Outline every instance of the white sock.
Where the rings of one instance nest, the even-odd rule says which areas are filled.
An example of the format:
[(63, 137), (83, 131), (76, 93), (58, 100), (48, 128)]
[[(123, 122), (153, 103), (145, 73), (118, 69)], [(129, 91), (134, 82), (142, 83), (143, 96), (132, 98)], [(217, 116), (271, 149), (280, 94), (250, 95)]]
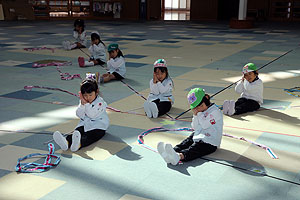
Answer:
[(228, 115), (230, 116), (234, 115), (235, 111), (235, 102), (236, 101), (232, 100), (229, 102)]
[(149, 106), (152, 113), (152, 117), (155, 118), (159, 117), (158, 116), (158, 110), (157, 105), (153, 102), (149, 102)]
[(229, 106), (229, 101), (227, 100), (225, 100), (223, 104), (223, 114), (227, 115), (228, 114)]
[(166, 144), (165, 147), (165, 151), (168, 155), (168, 158), (171, 164), (173, 165), (177, 165), (179, 163), (180, 159), (180, 157), (178, 153), (176, 152), (175, 151), (172, 146), (171, 144)]
[(54, 131), (53, 138), (56, 143), (57, 144), (58, 144), (63, 151), (66, 151), (68, 148), (68, 143), (65, 137), (58, 131), (56, 131), (55, 133)]
[(80, 140), (81, 142), (81, 135), (79, 131), (75, 130), (72, 135), (72, 143), (70, 148), (72, 152), (73, 152), (77, 151), (80, 147), (81, 145)]
[(94, 62), (90, 61), (85, 61), (84, 66), (94, 66)]
[(167, 164), (172, 162), (170, 160), (170, 159), (168, 155), (165, 150), (165, 146), (164, 142), (159, 142), (157, 145), (157, 150), (160, 155), (164, 160)]
[(152, 113), (150, 108), (149, 103), (148, 101), (145, 101), (144, 106), (144, 110), (147, 116), (147, 117), (151, 118), (152, 117)]

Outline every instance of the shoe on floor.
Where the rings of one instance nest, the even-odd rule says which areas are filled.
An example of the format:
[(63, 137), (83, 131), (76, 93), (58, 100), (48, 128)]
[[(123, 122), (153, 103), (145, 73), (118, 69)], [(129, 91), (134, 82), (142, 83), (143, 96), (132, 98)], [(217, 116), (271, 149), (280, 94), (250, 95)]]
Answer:
[(178, 153), (176, 153), (171, 144), (166, 144), (165, 147), (165, 151), (168, 155), (169, 160), (172, 165), (177, 165), (179, 163), (180, 159), (180, 157)]
[(229, 104), (230, 101), (229, 100), (225, 100), (223, 104), (223, 114), (226, 115), (228, 114)]
[(60, 148), (64, 151), (68, 150), (68, 143), (65, 137), (58, 131), (56, 131), (55, 133), (54, 131), (53, 138), (56, 144), (60, 146)]
[(158, 116), (158, 110), (157, 105), (153, 102), (149, 102), (149, 105), (152, 115), (153, 118), (157, 118)]
[(235, 111), (235, 102), (236, 101), (232, 100), (229, 102), (228, 115), (230, 116), (234, 115)]
[(80, 140), (81, 142), (81, 135), (79, 131), (75, 130), (73, 133), (72, 138), (72, 143), (70, 148), (72, 152), (76, 152), (80, 147), (81, 145)]
[(78, 57), (78, 62), (80, 67), (84, 67), (85, 65), (84, 66), (85, 62), (83, 57)]
[(164, 142), (159, 142), (157, 145), (157, 150), (160, 155), (164, 160), (167, 164), (171, 163), (168, 155), (165, 150), (165, 146)]
[(150, 102), (146, 101), (144, 103), (144, 110), (147, 116), (147, 117), (151, 118), (152, 117), (152, 113), (150, 107)]

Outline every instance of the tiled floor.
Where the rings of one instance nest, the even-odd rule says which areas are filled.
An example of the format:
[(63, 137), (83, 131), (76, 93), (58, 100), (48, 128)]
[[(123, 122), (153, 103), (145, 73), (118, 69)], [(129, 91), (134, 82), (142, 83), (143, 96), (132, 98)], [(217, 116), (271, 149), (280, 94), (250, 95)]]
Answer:
[[(142, 95), (147, 96), (149, 92), (149, 81), (152, 77), (153, 63), (157, 58), (165, 58), (168, 63), (168, 68), (175, 85), (175, 103), (169, 114), (174, 117), (188, 109), (186, 96), (191, 87), (204, 87), (208, 94), (213, 94), (241, 78), (241, 67), (250, 61), (261, 67), (292, 49), (288, 54), (263, 68), (259, 76), (264, 82), (264, 103), (261, 109), (255, 112), (232, 117), (224, 116), (224, 132), (269, 146), (280, 159), (272, 159), (265, 150), (249, 143), (224, 136), (219, 150), (209, 156), (176, 166), (166, 165), (157, 153), (143, 147), (137, 143), (137, 135), (148, 129), (161, 126), (168, 128), (190, 127), (191, 116), (190, 112), (173, 122), (167, 115), (157, 119), (147, 119), (142, 108), (144, 100), (119, 81), (115, 81), (99, 86), (103, 97), (110, 106), (124, 112), (108, 111), (111, 124), (104, 138), (94, 144), (75, 153), (69, 151), (63, 152), (55, 145), (57, 154), (61, 156), (61, 163), (55, 168), (43, 173), (31, 174), (16, 173), (14, 169), (18, 159), (30, 153), (47, 153), (47, 142), (51, 142), (53, 132), (58, 130), (64, 133), (70, 133), (79, 122), (74, 113), (78, 102), (77, 97), (60, 91), (41, 89), (24, 90), (24, 86), (41, 86), (66, 90), (72, 93), (77, 93), (81, 79), (62, 81), (56, 67), (32, 68), (32, 63), (45, 60), (56, 60), (71, 61), (72, 65), (60, 67), (62, 71), (72, 74), (80, 74), (83, 78), (86, 72), (106, 72), (102, 67), (79, 68), (77, 61), (78, 56), (87, 56), (79, 50), (65, 51), (61, 48), (61, 42), (72, 37), (72, 21), (39, 21), (37, 22), (0, 22), (0, 82), (1, 86), (0, 95), (0, 199), (137, 199), (288, 199), (298, 199), (300, 195), (300, 109), (299, 98), (286, 94), (283, 89), (299, 86), (300, 82), (299, 54), (300, 27), (287, 24), (257, 24), (256, 28), (248, 30), (229, 29), (227, 23), (167, 22), (151, 22), (143, 23), (87, 21), (86, 26), (88, 33), (94, 30), (100, 31), (102, 41), (107, 45), (112, 42), (118, 42), (127, 62), (127, 72), (125, 81)], [(153, 132), (144, 137), (145, 144), (154, 148), (159, 140), (176, 144), (186, 137), (189, 132)], [(220, 106), (227, 99), (238, 99), (232, 87), (213, 97), (213, 102)], [(54, 52), (47, 50), (24, 51), (24, 48), (43, 47), (54, 48)]]

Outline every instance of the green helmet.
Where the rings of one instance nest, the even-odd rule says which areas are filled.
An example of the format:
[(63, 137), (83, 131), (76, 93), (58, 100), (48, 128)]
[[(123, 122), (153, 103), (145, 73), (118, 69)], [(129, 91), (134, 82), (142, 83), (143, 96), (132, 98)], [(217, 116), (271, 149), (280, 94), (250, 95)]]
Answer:
[(108, 48), (108, 52), (115, 50), (119, 48), (119, 45), (116, 43), (111, 43), (113, 44), (109, 44)]
[(256, 65), (252, 63), (250, 63), (246, 64), (243, 68), (243, 74), (253, 71), (256, 71), (257, 69)]
[(205, 90), (201, 88), (193, 88), (193, 90), (192, 88), (188, 94), (187, 98), (190, 105), (190, 109), (194, 109), (196, 107), (202, 102), (203, 98), (205, 95)]

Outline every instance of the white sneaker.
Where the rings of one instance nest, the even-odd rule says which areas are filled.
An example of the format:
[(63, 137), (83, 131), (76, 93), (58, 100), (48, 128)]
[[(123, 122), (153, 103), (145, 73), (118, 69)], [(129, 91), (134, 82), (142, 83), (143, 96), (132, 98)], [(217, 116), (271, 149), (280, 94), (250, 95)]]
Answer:
[(84, 66), (94, 66), (94, 62), (90, 61), (85, 61), (84, 64)]
[(71, 42), (70, 41), (66, 41), (66, 48), (67, 50), (71, 50), (72, 49)]
[(53, 138), (56, 144), (60, 146), (60, 148), (64, 151), (68, 150), (68, 143), (65, 137), (58, 131), (56, 131), (55, 133), (54, 131)]
[(226, 100), (225, 100), (223, 104), (223, 114), (226, 115), (228, 114), (229, 104), (230, 101)]
[(63, 41), (62, 44), (63, 48), (66, 50), (68, 50), (67, 45), (67, 41)]
[(153, 102), (149, 102), (149, 106), (152, 113), (152, 117), (155, 118), (159, 117), (158, 116), (158, 110), (157, 105)]
[(165, 150), (165, 146), (164, 142), (159, 142), (157, 145), (157, 150), (160, 155), (164, 160), (167, 164), (171, 163), (168, 155)]
[(177, 165), (179, 163), (180, 159), (180, 157), (178, 153), (176, 152), (175, 151), (172, 146), (171, 144), (166, 144), (165, 147), (165, 151), (168, 155), (169, 160), (172, 165)]
[(150, 108), (150, 104), (149, 103), (151, 102), (145, 101), (144, 104), (144, 110), (147, 116), (147, 117), (151, 118), (152, 117), (152, 113)]
[(72, 152), (76, 152), (80, 147), (81, 143), (80, 144), (81, 139), (81, 135), (79, 131), (75, 130), (73, 133), (72, 138), (72, 143), (70, 148)]
[(228, 115), (230, 116), (234, 115), (235, 111), (235, 102), (236, 101), (232, 100), (229, 102)]

